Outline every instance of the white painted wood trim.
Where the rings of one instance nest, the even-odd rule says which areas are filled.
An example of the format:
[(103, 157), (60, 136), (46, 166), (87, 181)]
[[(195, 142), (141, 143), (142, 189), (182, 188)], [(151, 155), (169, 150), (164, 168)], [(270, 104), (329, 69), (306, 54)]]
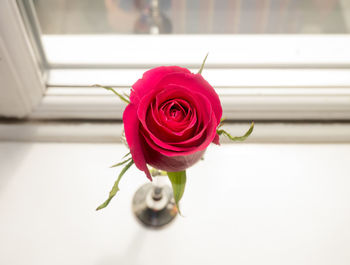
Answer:
[[(221, 100), (224, 111), (224, 117), (230, 120), (344, 120), (350, 120), (350, 88), (326, 88), (302, 87), (284, 88), (280, 87), (276, 88), (252, 88), (246, 87), (240, 88), (216, 88)], [(29, 117), (33, 119), (86, 119), (109, 120), (121, 120), (125, 103), (109, 92), (98, 88), (60, 88), (50, 87), (47, 92), (41, 103)]]
[(10, 0), (4, 0), (0, 2), (0, 78), (1, 82), (0, 89), (0, 116), (13, 117), (21, 118), (27, 116), (40, 101), (44, 93), (45, 89), (44, 81), (40, 73), (38, 65), (24, 27), (16, 1)]
[[(33, 142), (80, 142), (103, 143), (112, 143), (121, 142), (121, 137), (123, 126), (120, 122), (108, 122), (104, 123), (88, 122), (46, 122), (30, 121), (32, 122), (8, 123), (9, 124), (0, 123), (0, 141)], [(254, 130), (252, 134), (244, 143), (350, 143), (350, 123), (268, 123), (256, 122)], [(227, 123), (223, 127), (234, 135), (243, 135), (249, 127), (249, 123)], [(230, 143), (225, 137), (221, 137), (221, 143)]]
[[(205, 79), (214, 87), (257, 87), (261, 88), (282, 87), (326, 87), (330, 88), (339, 87), (350, 87), (350, 66), (349, 69), (279, 69), (272, 68), (260, 69), (209, 69), (205, 68), (202, 74)], [(48, 81), (48, 86), (66, 86), (70, 87), (77, 86), (90, 86), (94, 84), (109, 85), (124, 88), (130, 88), (142, 75), (146, 71), (151, 68), (139, 68), (135, 69), (54, 69), (50, 71)], [(194, 73), (198, 72), (198, 69), (189, 69)]]
[(142, 35), (43, 35), (43, 44), (49, 63), (54, 67), (80, 67), (86, 65), (102, 67), (111, 66), (123, 68), (128, 67), (148, 67), (171, 64), (189, 67), (199, 67), (206, 53), (210, 53), (206, 64), (208, 68), (215, 67), (221, 68), (226, 67), (315, 67), (348, 67), (350, 63), (350, 36), (346, 34), (332, 35), (267, 35), (262, 35)]

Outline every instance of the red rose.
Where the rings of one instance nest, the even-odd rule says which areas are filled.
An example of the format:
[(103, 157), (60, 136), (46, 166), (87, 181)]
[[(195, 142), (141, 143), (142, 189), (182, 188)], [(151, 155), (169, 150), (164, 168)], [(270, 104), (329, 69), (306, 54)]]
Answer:
[(172, 172), (185, 170), (200, 159), (208, 145), (212, 142), (219, 144), (219, 137), (216, 131), (222, 115), (222, 108), (218, 95), (210, 84), (199, 74), (193, 74), (187, 69), (175, 66), (168, 67), (158, 67), (145, 72), (142, 78), (133, 85), (130, 97), (130, 102), (124, 111), (123, 118), (126, 139), (133, 159), (138, 168), (146, 173), (147, 177), (152, 179), (146, 164), (165, 171)]

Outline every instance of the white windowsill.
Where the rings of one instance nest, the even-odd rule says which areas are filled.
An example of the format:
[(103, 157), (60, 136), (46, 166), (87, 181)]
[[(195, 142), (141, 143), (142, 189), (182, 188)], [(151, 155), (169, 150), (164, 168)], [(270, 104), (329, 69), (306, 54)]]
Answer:
[(134, 192), (148, 179), (133, 166), (122, 179), (119, 192), (107, 209), (96, 213), (95, 208), (105, 199), (120, 169), (108, 168), (127, 152), (127, 148), (119, 144), (0, 143), (0, 207), (1, 211), (0, 226), (0, 264), (26, 264), (46, 265), (79, 264), (91, 265), (100, 264), (165, 264), (201, 264), (205, 265), (220, 264), (267, 264), (271, 265), (290, 264), (311, 265), (349, 264), (350, 182), (350, 145), (301, 144), (297, 145), (283, 144), (267, 145), (251, 144), (211, 146), (205, 155), (205, 159), (188, 170), (187, 185), (181, 206), (184, 217), (178, 217), (173, 224), (160, 231), (148, 230), (139, 225), (132, 215), (131, 203)]

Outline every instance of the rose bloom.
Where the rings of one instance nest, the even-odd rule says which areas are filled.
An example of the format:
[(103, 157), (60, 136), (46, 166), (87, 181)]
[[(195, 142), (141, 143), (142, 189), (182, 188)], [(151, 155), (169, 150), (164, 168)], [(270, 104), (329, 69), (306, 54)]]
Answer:
[(152, 69), (144, 73), (142, 78), (133, 85), (130, 96), (130, 102), (124, 111), (123, 118), (126, 139), (135, 165), (141, 170), (145, 172), (148, 178), (152, 180), (147, 164), (158, 169), (170, 172), (182, 171), (196, 163), (203, 155), (208, 145), (212, 142), (219, 145), (219, 137), (216, 131), (222, 117), (222, 108), (218, 95), (210, 84), (199, 74), (193, 74), (188, 69), (175, 66), (163, 67), (165, 66)]

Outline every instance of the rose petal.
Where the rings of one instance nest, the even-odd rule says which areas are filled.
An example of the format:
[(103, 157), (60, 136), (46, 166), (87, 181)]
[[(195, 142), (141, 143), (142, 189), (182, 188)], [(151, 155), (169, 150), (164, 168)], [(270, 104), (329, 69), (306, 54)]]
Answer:
[(166, 86), (170, 84), (174, 84), (188, 88), (191, 88), (192, 91), (197, 92), (201, 94), (206, 97), (210, 101), (218, 123), (219, 125), (222, 114), (222, 109), (219, 97), (211, 85), (199, 74), (174, 73), (165, 76), (157, 85), (158, 87), (162, 87)]
[[(179, 121), (180, 122), (172, 121), (176, 123), (176, 131), (175, 128), (169, 128), (167, 119), (162, 111), (162, 110), (158, 112), (155, 108), (154, 104), (151, 104), (151, 111), (147, 113), (147, 115), (146, 119), (149, 118), (151, 122), (157, 123), (151, 125), (153, 128), (156, 127), (161, 130), (164, 130), (164, 133), (169, 134), (170, 138), (173, 134), (173, 136), (181, 136), (184, 134), (184, 130), (192, 129), (190, 128), (193, 127), (193, 119), (196, 119), (196, 112), (192, 116), (193, 111), (191, 109), (188, 114), (192, 117), (191, 118), (187, 117), (184, 118), (183, 122)], [(148, 125), (148, 120), (147, 123)]]
[[(163, 91), (159, 93), (157, 89), (154, 90), (153, 93), (150, 93), (144, 97), (142, 99), (139, 104), (138, 110), (137, 112), (139, 119), (147, 133), (151, 135), (155, 138), (158, 138), (157, 132), (156, 127), (157, 128), (153, 122), (151, 126), (146, 125), (148, 124), (146, 123), (152, 121), (147, 114), (149, 113), (148, 107), (153, 104), (151, 102), (155, 95), (156, 94), (160, 94), (157, 96), (162, 96), (164, 100), (165, 95), (169, 98), (178, 98), (182, 97), (182, 99), (189, 101), (197, 108), (201, 110), (196, 112), (201, 114), (197, 118), (199, 121), (198, 125), (203, 124), (206, 126), (207, 120), (203, 118), (203, 122), (199, 120), (203, 117), (210, 117), (211, 108), (210, 103), (207, 99), (198, 93), (192, 92), (187, 88), (170, 85), (172, 86), (165, 87)], [(148, 117), (148, 119), (145, 118)], [(191, 127), (188, 128), (191, 129)]]
[[(192, 154), (183, 156), (173, 156), (171, 157), (163, 155), (156, 151), (152, 151), (147, 154), (147, 160), (150, 165), (161, 170), (172, 172), (175, 172), (185, 170), (193, 165), (200, 160), (203, 156), (205, 152), (205, 148), (204, 150), (198, 151)], [(149, 156), (152, 159), (148, 159)]]
[(195, 129), (196, 129), (195, 125), (197, 122), (197, 118), (196, 111), (189, 110), (190, 117), (186, 117), (186, 121), (183, 123), (176, 122), (177, 130), (175, 130), (173, 125), (172, 128), (167, 127), (167, 125), (159, 121), (163, 119), (162, 114), (156, 115), (158, 114), (154, 109), (153, 104), (151, 107), (151, 113), (146, 115), (148, 116), (146, 118), (148, 127), (156, 129), (155, 135), (164, 141), (181, 141), (193, 135)]
[(190, 71), (188, 69), (176, 66), (160, 66), (162, 67), (157, 67), (149, 70), (144, 73), (142, 79), (139, 79), (132, 87), (130, 97), (130, 102), (135, 103), (137, 104), (142, 98), (145, 95), (153, 90), (156, 86), (163, 78), (169, 74), (178, 73), (185, 73), (190, 74)]
[(144, 153), (142, 147), (142, 141), (140, 138), (140, 132), (139, 128), (140, 124), (137, 115), (137, 111), (135, 105), (129, 104), (125, 109), (123, 115), (123, 119), (124, 125), (125, 135), (133, 160), (135, 164), (140, 170), (145, 172), (146, 176), (152, 181), (152, 178), (146, 164), (146, 159), (145, 161)]
[[(174, 86), (167, 89), (168, 93), (168, 96), (175, 97), (185, 94), (188, 98), (190, 96), (192, 97), (191, 101), (195, 104), (199, 102), (202, 104), (198, 104), (198, 108), (197, 112), (201, 113), (205, 117), (209, 117), (200, 122), (202, 126), (200, 131), (195, 133), (193, 137), (186, 139), (181, 139), (175, 143), (168, 141), (172, 139), (164, 139), (164, 135), (159, 134), (160, 131), (157, 131), (157, 127), (153, 125), (151, 117), (147, 120), (150, 124), (150, 126), (147, 124), (145, 115), (146, 115), (146, 111), (144, 110), (147, 106), (148, 98), (144, 97), (140, 103), (138, 110), (139, 119), (143, 126), (143, 128), (147, 133), (146, 142), (148, 137), (152, 139), (153, 143), (157, 145), (162, 149), (167, 149), (170, 151), (175, 151), (177, 152), (186, 147), (192, 145), (194, 150), (200, 143), (202, 136), (206, 130), (208, 124), (211, 120), (211, 113), (212, 111), (210, 103), (207, 98), (203, 97), (201, 94), (188, 91), (185, 87), (180, 89)], [(215, 124), (215, 128), (211, 130), (214, 130), (215, 132), (217, 124)]]
[(220, 145), (220, 139), (218, 134), (216, 133), (214, 140), (213, 138), (213, 143), (217, 145)]
[[(193, 121), (197, 115), (195, 110), (191, 109), (197, 105), (195, 103), (193, 107), (185, 100), (181, 99), (172, 100), (168, 102), (176, 101), (178, 103), (185, 113), (187, 109), (187, 115), (182, 119), (173, 120), (175, 119), (169, 119), (166, 114), (168, 106), (165, 106), (165, 109), (163, 109), (163, 106), (159, 106), (157, 98), (156, 99), (156, 106), (151, 105), (153, 118), (156, 122), (161, 124), (161, 126), (165, 128), (171, 134), (178, 136), (183, 135), (187, 130), (191, 130), (195, 124)], [(173, 124), (173, 126), (170, 125)]]
[(192, 142), (186, 146), (178, 146), (182, 143), (178, 143), (171, 145), (162, 142), (156, 138), (152, 138), (145, 130), (141, 130), (141, 133), (146, 141), (148, 146), (152, 149), (166, 156), (176, 156), (193, 154), (197, 151), (204, 150), (213, 140), (216, 134), (216, 118), (213, 112), (210, 120), (209, 125), (206, 132), (209, 133), (201, 138), (196, 137), (196, 141), (201, 139), (204, 141), (195, 145), (194, 146)]

